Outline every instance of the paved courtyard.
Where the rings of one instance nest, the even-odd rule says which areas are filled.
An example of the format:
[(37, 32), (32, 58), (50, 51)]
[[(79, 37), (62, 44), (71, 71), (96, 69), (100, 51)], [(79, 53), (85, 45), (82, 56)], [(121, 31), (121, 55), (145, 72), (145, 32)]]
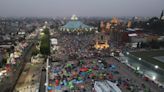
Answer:
[(155, 56), (157, 57), (152, 57), (155, 59), (164, 63), (164, 56)]
[(51, 67), (49, 72), (49, 91), (52, 92), (62, 92), (63, 90), (67, 90), (71, 92), (75, 91), (76, 92), (94, 92), (94, 88), (93, 86), (95, 81), (109, 80), (110, 81), (117, 84), (118, 87), (124, 92), (162, 92), (164, 91), (160, 88), (153, 82), (142, 75), (139, 74), (135, 71), (129, 67), (127, 65), (123, 64), (114, 58), (112, 57), (106, 56), (108, 53), (105, 56), (104, 52), (105, 53), (110, 51), (104, 51), (106, 50), (98, 51), (91, 48), (93, 41), (93, 35), (87, 35), (83, 36), (83, 35), (78, 36), (70, 35), (62, 35), (58, 41), (59, 43), (59, 49), (56, 53), (57, 57), (63, 58), (65, 60), (55, 63), (51, 63)]
[(36, 92), (38, 90), (39, 86), (40, 78), (41, 64), (35, 64), (27, 63), (24, 69), (24, 70), (21, 75), (19, 79), (15, 88), (15, 92), (18, 92), (16, 91), (21, 92)]

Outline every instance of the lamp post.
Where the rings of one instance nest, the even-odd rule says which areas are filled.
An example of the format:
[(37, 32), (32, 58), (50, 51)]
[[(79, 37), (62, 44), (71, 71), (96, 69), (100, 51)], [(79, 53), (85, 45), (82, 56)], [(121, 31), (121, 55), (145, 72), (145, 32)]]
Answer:
[(114, 52), (113, 53), (112, 51), (111, 56), (114, 56)]
[(125, 53), (128, 55), (131, 53), (127, 52)]
[(138, 72), (140, 69), (139, 65), (136, 69)]
[(156, 80), (156, 76), (154, 76), (153, 75), (152, 80)]
[(128, 62), (127, 58), (125, 62), (128, 63)]
[(46, 87), (45, 92), (48, 92), (48, 86), (49, 82), (48, 77), (48, 73), (49, 69), (47, 68), (51, 67), (49, 65), (49, 55), (47, 59), (46, 62), (47, 60), (46, 65), (46, 81), (45, 85)]
[(156, 70), (157, 69), (160, 67), (157, 65), (154, 66)]
[(141, 58), (139, 58), (137, 59), (141, 61)]

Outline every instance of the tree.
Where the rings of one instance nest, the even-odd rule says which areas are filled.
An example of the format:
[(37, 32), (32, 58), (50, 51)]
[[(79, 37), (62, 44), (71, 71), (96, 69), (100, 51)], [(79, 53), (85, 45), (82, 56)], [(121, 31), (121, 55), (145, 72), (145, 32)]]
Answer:
[(39, 51), (36, 47), (34, 50), (33, 48), (32, 55), (34, 56), (38, 54), (39, 52)]
[(154, 49), (159, 49), (160, 46), (159, 45), (158, 41), (153, 40), (149, 43), (151, 48)]
[(49, 29), (47, 28), (45, 28), (43, 32), (47, 35), (49, 36), (50, 34)]
[(142, 41), (140, 44), (140, 48), (144, 48), (144, 43)]
[(140, 48), (140, 45), (138, 41), (137, 46), (137, 48)]
[(164, 47), (164, 41), (160, 41), (159, 44), (160, 47)]
[(7, 61), (7, 58), (3, 58), (2, 61), (2, 66), (6, 65)]
[(147, 25), (143, 27), (149, 30), (152, 30), (153, 33), (157, 33), (158, 34), (163, 33), (164, 27), (164, 21), (162, 21), (158, 18), (156, 17), (154, 17), (145, 22), (145, 25)]
[(140, 48), (148, 48), (149, 46), (149, 44), (145, 42), (141, 42), (140, 44)]
[(1, 67), (5, 65), (6, 65), (7, 61), (7, 60), (9, 57), (9, 53), (6, 53), (2, 55), (2, 58)]
[(41, 54), (45, 55), (49, 55), (50, 53), (50, 36), (49, 29), (47, 28), (45, 28), (43, 32), (44, 32), (44, 35), (42, 36), (41, 41), (40, 50)]

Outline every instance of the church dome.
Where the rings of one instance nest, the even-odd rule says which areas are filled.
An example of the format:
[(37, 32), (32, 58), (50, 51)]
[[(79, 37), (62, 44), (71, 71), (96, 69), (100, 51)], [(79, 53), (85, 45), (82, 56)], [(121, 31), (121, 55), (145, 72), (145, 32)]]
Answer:
[(71, 18), (71, 20), (78, 20), (78, 18), (74, 13)]

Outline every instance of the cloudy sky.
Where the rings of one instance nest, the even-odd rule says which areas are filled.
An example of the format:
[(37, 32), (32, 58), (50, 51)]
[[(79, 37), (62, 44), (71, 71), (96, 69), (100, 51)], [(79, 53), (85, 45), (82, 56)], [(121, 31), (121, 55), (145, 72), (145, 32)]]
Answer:
[(79, 16), (160, 16), (161, 11), (164, 9), (164, 0), (0, 0), (0, 16), (34, 16), (49, 17), (66, 16), (70, 16), (73, 14), (75, 14)]

